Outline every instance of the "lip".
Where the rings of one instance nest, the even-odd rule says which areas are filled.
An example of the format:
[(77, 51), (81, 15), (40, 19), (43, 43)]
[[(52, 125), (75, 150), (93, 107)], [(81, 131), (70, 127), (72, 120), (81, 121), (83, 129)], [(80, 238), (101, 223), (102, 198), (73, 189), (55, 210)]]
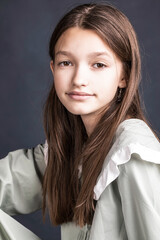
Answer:
[(74, 91), (70, 91), (72, 92), (68, 92), (67, 94), (71, 99), (78, 100), (85, 100), (89, 98), (94, 96), (94, 94), (92, 94), (84, 92)]

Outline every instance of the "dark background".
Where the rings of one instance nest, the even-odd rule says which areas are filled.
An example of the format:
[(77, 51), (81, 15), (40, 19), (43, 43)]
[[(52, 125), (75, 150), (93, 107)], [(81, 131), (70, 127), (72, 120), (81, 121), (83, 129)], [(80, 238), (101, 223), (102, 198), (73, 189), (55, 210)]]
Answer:
[[(60, 17), (70, 9), (75, 6), (82, 3), (87, 3), (90, 1), (58, 0), (60, 1), (46, 0), (45, 1), (39, 0), (0, 0), (0, 127), (0, 158), (4, 157), (8, 152), (20, 148), (29, 148), (45, 141), (44, 139), (42, 111), (49, 87), (52, 81), (52, 76), (49, 68), (48, 45), (49, 39), (53, 29)], [(160, 74), (160, 0), (136, 0), (132, 1), (124, 0), (112, 0), (108, 2), (115, 5), (128, 16), (136, 31), (138, 36), (141, 49), (143, 68), (143, 76), (141, 92), (143, 96), (148, 118), (156, 131), (160, 132), (160, 115), (159, 102), (160, 82), (159, 78)], [(41, 238), (45, 240), (56, 240), (60, 239), (60, 229), (51, 226), (48, 219), (45, 225), (42, 221), (41, 211), (25, 216), (16, 216), (17, 220), (37, 234)]]

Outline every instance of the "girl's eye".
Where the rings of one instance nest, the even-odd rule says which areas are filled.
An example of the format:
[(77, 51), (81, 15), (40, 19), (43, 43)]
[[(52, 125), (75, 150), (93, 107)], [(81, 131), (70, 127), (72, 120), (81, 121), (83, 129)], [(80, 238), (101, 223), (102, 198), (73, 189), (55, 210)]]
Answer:
[(106, 65), (102, 63), (96, 63), (92, 66), (95, 68), (102, 68), (106, 67)]
[(63, 61), (59, 63), (58, 62), (58, 66), (66, 67), (67, 66), (71, 66), (72, 65), (70, 61)]

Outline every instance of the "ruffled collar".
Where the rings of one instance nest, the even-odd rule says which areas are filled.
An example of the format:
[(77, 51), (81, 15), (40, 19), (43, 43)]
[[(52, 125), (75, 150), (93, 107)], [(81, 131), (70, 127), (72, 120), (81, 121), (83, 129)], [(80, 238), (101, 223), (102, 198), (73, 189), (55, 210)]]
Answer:
[[(131, 160), (131, 154), (135, 153), (139, 154), (142, 160), (145, 161), (152, 162), (156, 164), (160, 164), (160, 144), (151, 130), (145, 122), (141, 120), (137, 119), (129, 119), (122, 122), (117, 129), (115, 136), (114, 143), (111, 148), (104, 161), (103, 167), (101, 172), (97, 180), (97, 182), (94, 188), (94, 200), (98, 200), (103, 192), (107, 186), (111, 183), (120, 175), (119, 166), (120, 165), (124, 164)], [(48, 145), (45, 141), (44, 148), (45, 161), (47, 165), (48, 157)], [(81, 166), (79, 166), (79, 176), (81, 172)]]
[(156, 164), (160, 164), (160, 144), (149, 127), (144, 121), (137, 119), (128, 119), (121, 123), (117, 129), (115, 137), (115, 141), (113, 145), (105, 159), (103, 165), (102, 170), (97, 180), (97, 182), (94, 188), (94, 199), (97, 201), (107, 186), (115, 180), (119, 176), (120, 172), (118, 166), (127, 163), (131, 158), (131, 154), (135, 153), (139, 154), (142, 160), (145, 161), (152, 162)]

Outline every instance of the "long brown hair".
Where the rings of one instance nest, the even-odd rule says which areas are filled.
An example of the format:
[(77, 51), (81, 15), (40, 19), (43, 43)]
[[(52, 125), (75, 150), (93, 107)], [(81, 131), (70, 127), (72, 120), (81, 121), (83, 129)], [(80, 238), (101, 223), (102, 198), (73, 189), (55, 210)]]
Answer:
[[(44, 126), (49, 149), (48, 152), (48, 163), (44, 178), (43, 191), (44, 195), (43, 204), (43, 209), (45, 210), (47, 200), (47, 205), (52, 223), (55, 224), (62, 224), (70, 221), (74, 221), (81, 226), (87, 223), (91, 224), (94, 212), (93, 189), (96, 183), (97, 178), (100, 174), (105, 157), (108, 153), (113, 143), (113, 139), (117, 128), (120, 123), (129, 116), (131, 118), (137, 118), (145, 120), (144, 116), (141, 109), (138, 88), (141, 76), (141, 63), (139, 49), (135, 32), (126, 16), (114, 7), (106, 4), (84, 4), (73, 9), (62, 18), (56, 27), (51, 37), (49, 51), (51, 59), (54, 61), (55, 45), (62, 34), (68, 29), (75, 26), (84, 29), (89, 29), (94, 31), (106, 42), (123, 64), (127, 86), (123, 91), (121, 99), (117, 99), (119, 94), (118, 90), (108, 109), (103, 114), (91, 135), (88, 137), (84, 126), (80, 116), (76, 116), (67, 111), (58, 98), (55, 91), (54, 82), (45, 105), (44, 118)], [(82, 169), (81, 178), (78, 177), (78, 167), (82, 163)]]

